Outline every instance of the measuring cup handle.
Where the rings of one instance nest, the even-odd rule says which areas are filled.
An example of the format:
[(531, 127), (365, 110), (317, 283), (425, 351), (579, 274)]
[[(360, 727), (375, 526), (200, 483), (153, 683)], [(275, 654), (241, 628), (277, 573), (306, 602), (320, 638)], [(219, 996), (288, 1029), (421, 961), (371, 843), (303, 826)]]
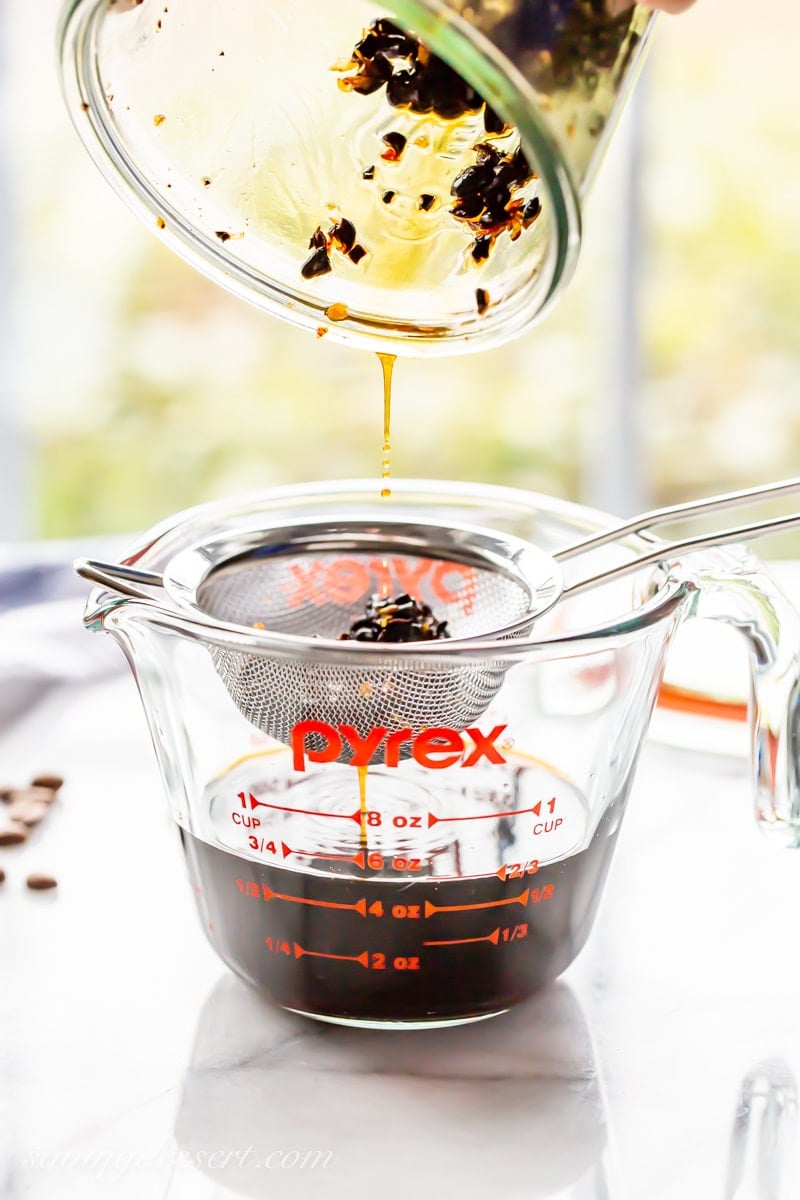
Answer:
[(721, 620), (737, 628), (746, 637), (750, 648), (750, 722), (756, 818), (763, 832), (783, 846), (800, 847), (800, 615), (758, 561), (746, 548), (734, 547), (713, 556), (720, 569), (710, 565), (693, 576), (698, 586), (693, 616)]

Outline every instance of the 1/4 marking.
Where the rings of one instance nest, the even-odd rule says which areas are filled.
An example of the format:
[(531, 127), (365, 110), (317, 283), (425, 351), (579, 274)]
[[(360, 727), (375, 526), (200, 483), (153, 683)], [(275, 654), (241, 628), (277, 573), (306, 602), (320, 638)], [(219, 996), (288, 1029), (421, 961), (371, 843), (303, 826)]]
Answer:
[[(369, 970), (388, 970), (386, 953), (365, 951), (358, 955), (350, 956), (310, 950), (294, 942), (294, 955), (296, 959), (307, 956), (338, 961), (347, 961), (356, 963)], [(391, 968), (398, 971), (417, 971), (421, 970), (419, 957), (396, 956), (391, 963)]]
[(268, 936), (265, 940), (266, 947), (273, 953), (278, 954), (282, 953), (291, 956), (292, 951), (288, 941), (273, 938)]

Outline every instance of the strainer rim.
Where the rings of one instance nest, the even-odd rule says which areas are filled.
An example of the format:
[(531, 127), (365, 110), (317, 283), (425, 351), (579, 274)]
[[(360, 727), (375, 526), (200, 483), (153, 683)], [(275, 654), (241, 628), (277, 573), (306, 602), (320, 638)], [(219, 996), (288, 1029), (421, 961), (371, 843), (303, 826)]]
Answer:
[[(536, 652), (552, 649), (562, 653), (574, 645), (576, 654), (587, 652), (587, 644), (614, 642), (639, 635), (672, 616), (683, 606), (692, 584), (670, 569), (657, 591), (640, 607), (623, 614), (616, 620), (542, 638), (519, 637), (506, 640), (460, 639), (405, 644), (365, 643), (317, 638), (255, 630), (164, 607), (154, 600), (134, 599), (113, 595), (106, 589), (96, 589), (90, 598), (84, 621), (89, 626), (120, 624), (125, 613), (142, 616), (149, 623), (188, 636), (193, 640), (261, 657), (276, 656), (289, 658), (312, 657), (324, 662), (350, 658), (353, 666), (370, 663), (373, 667), (381, 663), (424, 658), (430, 666), (445, 666), (499, 659), (506, 661), (524, 660)], [(100, 599), (104, 595), (111, 598), (104, 606)]]
[[(283, 634), (276, 630), (262, 630), (234, 621), (217, 618), (201, 606), (198, 597), (213, 575), (254, 552), (268, 550), (276, 557), (291, 554), (293, 545), (303, 546), (305, 536), (315, 533), (318, 538), (342, 539), (345, 545), (330, 547), (346, 553), (349, 541), (377, 539), (393, 530), (401, 535), (392, 552), (429, 556), (495, 571), (527, 592), (527, 609), (521, 616), (486, 634), (446, 639), (451, 646), (474, 641), (504, 640), (526, 631), (559, 600), (564, 588), (564, 574), (558, 562), (543, 549), (515, 535), (474, 525), (426, 518), (413, 520), (393, 512), (377, 520), (373, 517), (344, 515), (326, 518), (301, 518), (235, 528), (181, 549), (163, 566), (162, 577), (166, 593), (178, 609), (247, 635), (264, 633), (273, 636), (291, 636), (310, 649), (323, 643), (338, 644), (340, 640), (313, 635)], [(438, 533), (440, 541), (413, 540), (422, 531)], [(394, 647), (417, 649), (437, 643), (390, 643)]]

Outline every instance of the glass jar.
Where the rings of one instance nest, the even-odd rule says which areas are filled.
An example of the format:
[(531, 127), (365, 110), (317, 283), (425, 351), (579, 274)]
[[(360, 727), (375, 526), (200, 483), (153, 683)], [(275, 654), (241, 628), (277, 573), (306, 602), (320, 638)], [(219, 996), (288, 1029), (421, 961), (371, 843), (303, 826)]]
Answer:
[(638, 66), (655, 17), (641, 6), (603, 0), (341, 0), (335, 5), (312, 5), (294, 0), (232, 0), (224, 5), (191, 0), (69, 0), (62, 18), (59, 38), (65, 95), (79, 134), (107, 177), (165, 241), (207, 275), (266, 310), (334, 339), (404, 354), (447, 354), (498, 345), (529, 326), (569, 280), (580, 243), (582, 202)]

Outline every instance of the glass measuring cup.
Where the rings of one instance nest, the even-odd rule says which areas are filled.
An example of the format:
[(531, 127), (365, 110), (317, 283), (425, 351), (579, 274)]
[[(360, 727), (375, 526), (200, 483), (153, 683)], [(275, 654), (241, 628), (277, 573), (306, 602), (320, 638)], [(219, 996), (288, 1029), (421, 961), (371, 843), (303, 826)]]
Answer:
[(640, 5), (602, 0), (389, 0), (340, 0), (333, 6), (286, 0), (238, 0), (224, 5), (197, 0), (68, 0), (59, 35), (64, 93), (77, 130), (106, 177), (162, 238), (206, 275), (276, 315), (339, 340), (408, 355), (458, 353), (499, 344), (530, 325), (569, 280), (577, 257), (584, 198), (639, 65), (655, 17)]
[[(750, 642), (756, 817), (764, 830), (786, 846), (800, 843), (797, 724), (800, 618), (747, 552), (712, 550), (565, 599), (520, 640), (402, 647), (404, 673), (494, 669), (497, 689), (467, 727), (408, 730), (400, 748), (387, 729), (365, 732), (315, 702), (281, 742), (246, 719), (218, 671), (218, 650), (295, 665), (300, 652), (313, 675), (334, 662), (355, 695), (364, 682), (364, 656), (355, 645), (288, 638), (175, 609), (155, 590), (152, 599), (94, 592), (85, 617), (88, 627), (110, 631), (128, 655), (139, 687), (204, 927), (215, 949), (232, 968), (290, 1010), (333, 1021), (364, 1025), (442, 1025), (490, 1016), (511, 1007), (560, 974), (581, 949), (594, 919), (672, 636), (683, 617), (706, 617), (732, 623)], [(225, 534), (327, 514), (385, 521), (387, 513), (490, 528), (528, 541), (551, 553), (609, 525), (589, 510), (511, 489), (400, 480), (390, 501), (378, 500), (373, 481), (289, 488), (193, 510), (154, 530), (126, 560), (136, 570), (163, 574), (180, 553)], [(353, 572), (334, 560), (320, 572), (298, 575), (285, 603), (322, 604)], [(652, 538), (631, 535), (620, 544), (597, 546), (590, 563), (598, 572), (654, 548)], [(377, 577), (364, 579), (366, 595), (390, 572), (389, 590), (399, 591), (410, 565), (401, 558), (373, 564)], [(370, 668), (384, 661), (389, 687), (398, 651), (371, 647)]]

